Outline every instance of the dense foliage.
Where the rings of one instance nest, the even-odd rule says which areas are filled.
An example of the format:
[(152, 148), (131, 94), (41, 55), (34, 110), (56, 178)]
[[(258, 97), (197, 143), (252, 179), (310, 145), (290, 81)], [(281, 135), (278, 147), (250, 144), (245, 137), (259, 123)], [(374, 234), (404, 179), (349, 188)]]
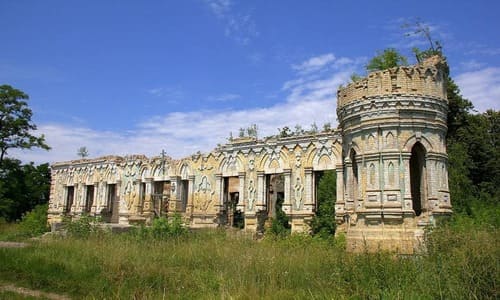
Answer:
[(50, 182), (50, 172), (48, 164), (42, 164), (37, 166), (32, 163), (23, 165), (19, 160), (8, 159), (4, 159), (0, 173), (0, 217), (8, 221), (20, 220), (23, 214), (31, 210), (37, 205), (47, 203), (49, 198)]
[(38, 147), (44, 149), (51, 149), (46, 143), (43, 135), (38, 137), (33, 135), (33, 131), (37, 129), (36, 125), (31, 120), (32, 112), (27, 103), (28, 95), (23, 92), (8, 85), (0, 85), (0, 166), (7, 152), (8, 149), (14, 148), (29, 149), (34, 147)]
[(14, 148), (21, 149), (29, 149), (35, 147), (49, 150), (50, 148), (45, 142), (44, 135), (38, 136), (33, 135), (33, 131), (37, 129), (36, 125), (31, 121), (32, 112), (27, 103), (28, 95), (23, 92), (8, 85), (0, 85), (0, 219), (8, 221), (20, 220), (23, 214), (31, 210), (36, 206), (47, 202), (49, 198), (50, 180), (50, 172), (48, 164), (43, 164), (36, 166), (32, 163), (22, 165), (20, 161), (12, 158), (6, 158), (7, 151)]
[(313, 234), (323, 237), (334, 235), (336, 226), (335, 221), (335, 211), (334, 206), (336, 198), (336, 171), (325, 171), (318, 183), (317, 196), (318, 207), (315, 215), (312, 220), (310, 225)]
[[(378, 71), (383, 70), (407, 64), (407, 59), (396, 50), (397, 49), (389, 48), (382, 52), (378, 52), (376, 56), (371, 59), (366, 66), (367, 72)], [(353, 81), (355, 81), (354, 79), (353, 77)]]

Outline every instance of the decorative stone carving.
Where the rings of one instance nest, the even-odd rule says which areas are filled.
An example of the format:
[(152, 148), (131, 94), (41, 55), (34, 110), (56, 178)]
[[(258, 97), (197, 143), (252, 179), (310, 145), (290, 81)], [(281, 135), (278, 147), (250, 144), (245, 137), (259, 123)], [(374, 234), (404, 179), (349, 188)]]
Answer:
[(294, 188), (293, 186), (294, 192), (294, 196), (295, 202), (294, 200), (295, 208), (295, 209), (299, 210), (301, 208), (302, 204), (304, 187), (301, 181), (300, 177), (297, 177), (295, 181)]

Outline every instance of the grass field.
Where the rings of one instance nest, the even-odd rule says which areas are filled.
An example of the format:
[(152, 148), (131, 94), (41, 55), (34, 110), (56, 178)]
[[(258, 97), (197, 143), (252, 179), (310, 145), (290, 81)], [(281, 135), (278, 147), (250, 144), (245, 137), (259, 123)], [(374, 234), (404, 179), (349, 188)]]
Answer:
[(76, 298), (103, 299), (164, 299), (172, 298), (191, 299), (195, 298), (212, 299), (469, 299), (494, 299), (499, 297), (498, 289), (500, 252), (498, 230), (492, 226), (473, 227), (461, 225), (440, 226), (429, 236), (428, 253), (419, 256), (403, 257), (388, 253), (366, 254), (351, 254), (345, 252), (342, 240), (323, 240), (300, 235), (293, 235), (287, 238), (267, 238), (257, 241), (248, 236), (232, 232), (218, 231), (202, 231), (161, 240), (134, 234), (113, 235), (108, 233), (95, 233), (86, 238), (52, 238), (33, 241), (29, 248), (0, 248), (0, 282), (61, 294)]

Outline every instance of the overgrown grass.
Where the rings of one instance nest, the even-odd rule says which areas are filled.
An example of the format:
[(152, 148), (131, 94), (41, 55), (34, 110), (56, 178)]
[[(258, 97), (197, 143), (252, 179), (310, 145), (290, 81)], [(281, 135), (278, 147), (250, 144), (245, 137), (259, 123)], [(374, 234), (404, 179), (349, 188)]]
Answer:
[(20, 222), (12, 223), (8, 223), (4, 220), (0, 218), (0, 240), (7, 241), (18, 241), (25, 240), (32, 237), (38, 236), (48, 231), (49, 229), (47, 225), (47, 204), (36, 206), (33, 210), (28, 212), (23, 215)]
[(388, 253), (366, 254), (350, 254), (345, 252), (343, 240), (323, 239), (300, 235), (294, 235), (281, 239), (265, 239), (256, 242), (249, 236), (221, 231), (201, 231), (158, 239), (150, 235), (127, 234), (115, 235), (104, 233), (92, 234), (87, 239), (68, 237), (35, 242), (31, 247), (20, 249), (0, 249), (0, 280), (38, 289), (66, 294), (76, 298), (139, 299), (180, 298), (188, 299), (199, 298), (233, 298), (242, 299), (271, 298), (275, 299), (300, 298), (370, 299), (374, 298), (409, 299), (493, 299), (498, 298), (499, 262), (500, 254), (498, 229), (490, 226), (463, 226), (463, 220), (455, 221), (434, 229), (428, 239), (428, 254), (419, 256), (401, 257)]

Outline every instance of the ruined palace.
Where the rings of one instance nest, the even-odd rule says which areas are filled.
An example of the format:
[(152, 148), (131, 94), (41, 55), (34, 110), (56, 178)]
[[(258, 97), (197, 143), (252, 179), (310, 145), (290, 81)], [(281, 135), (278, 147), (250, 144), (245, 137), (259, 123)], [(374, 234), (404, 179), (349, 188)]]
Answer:
[(111, 156), (54, 163), (52, 167), (52, 181), (48, 215), (50, 223), (59, 223), (66, 215), (76, 218), (84, 213), (101, 217), (104, 222), (123, 224), (150, 223), (154, 217), (179, 213), (190, 227), (196, 228), (238, 225), (247, 231), (256, 232), (262, 230), (266, 221), (276, 215), (278, 208), (289, 217), (292, 232), (309, 232), (308, 224), (317, 210), (317, 188), (319, 179), (327, 169), (336, 172), (335, 219), (337, 223), (337, 233), (345, 233), (349, 249), (356, 250), (366, 247), (397, 250), (410, 253), (418, 246), (425, 226), (434, 223), (437, 218), (451, 214), (447, 172), (446, 135), (447, 100), (443, 63), (437, 56), (417, 65), (398, 67), (370, 73), (367, 77), (339, 89), (337, 99), (338, 129), (288, 137), (272, 137), (261, 140), (253, 138), (237, 138), (207, 154), (197, 154), (181, 159), (174, 159), (164, 156), (148, 158), (142, 155)]

